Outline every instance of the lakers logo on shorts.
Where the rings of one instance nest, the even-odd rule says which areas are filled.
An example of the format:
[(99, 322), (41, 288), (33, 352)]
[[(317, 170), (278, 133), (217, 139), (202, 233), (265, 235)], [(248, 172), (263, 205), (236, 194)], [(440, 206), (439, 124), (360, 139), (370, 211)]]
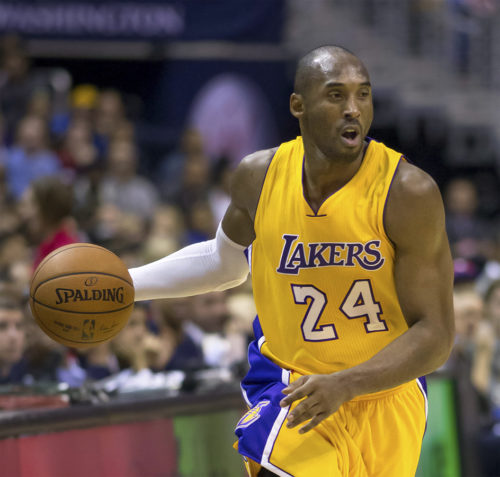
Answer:
[(261, 417), (261, 411), (265, 406), (269, 405), (270, 401), (268, 400), (264, 400), (259, 402), (244, 415), (237, 424), (236, 429), (241, 428), (245, 428), (251, 425)]

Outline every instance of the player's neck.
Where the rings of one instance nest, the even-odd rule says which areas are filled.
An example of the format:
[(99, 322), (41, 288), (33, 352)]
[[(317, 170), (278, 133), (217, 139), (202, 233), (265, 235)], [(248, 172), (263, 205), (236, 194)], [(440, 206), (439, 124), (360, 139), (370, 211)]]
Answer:
[(325, 157), (309, 156), (306, 151), (304, 166), (304, 175), (303, 180), (304, 194), (309, 203), (315, 208), (320, 206), (326, 198), (333, 194), (349, 182), (354, 176), (361, 166), (364, 157), (366, 146), (357, 157), (353, 161), (340, 160), (336, 161)]

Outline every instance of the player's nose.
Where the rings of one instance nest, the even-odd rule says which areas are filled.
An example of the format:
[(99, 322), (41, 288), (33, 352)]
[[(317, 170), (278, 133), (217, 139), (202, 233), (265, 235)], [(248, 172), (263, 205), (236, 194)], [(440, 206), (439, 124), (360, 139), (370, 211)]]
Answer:
[(360, 116), (360, 109), (358, 104), (354, 97), (349, 97), (345, 104), (344, 115), (344, 117), (349, 118), (356, 118)]

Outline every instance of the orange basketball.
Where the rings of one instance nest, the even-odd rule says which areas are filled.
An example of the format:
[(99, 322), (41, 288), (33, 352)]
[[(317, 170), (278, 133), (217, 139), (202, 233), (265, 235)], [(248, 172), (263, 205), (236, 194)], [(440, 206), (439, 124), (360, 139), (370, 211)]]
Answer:
[(107, 341), (116, 335), (126, 324), (133, 309), (134, 301), (134, 290), (131, 278), (126, 266), (118, 256), (102, 247), (86, 243), (76, 243), (61, 247), (46, 256), (35, 271), (31, 281), (30, 292), (30, 305), (34, 318), (43, 331), (54, 340), (69, 347), (80, 348), (87, 348)]

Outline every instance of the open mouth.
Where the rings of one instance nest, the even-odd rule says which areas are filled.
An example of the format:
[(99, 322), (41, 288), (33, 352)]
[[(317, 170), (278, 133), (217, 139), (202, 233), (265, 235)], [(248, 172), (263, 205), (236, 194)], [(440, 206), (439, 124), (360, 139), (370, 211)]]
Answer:
[(349, 140), (354, 140), (357, 136), (358, 135), (356, 131), (347, 131), (342, 134), (342, 136), (345, 138)]
[(353, 129), (348, 129), (343, 132), (342, 132), (341, 136), (344, 142), (345, 143), (350, 146), (354, 146), (358, 145), (359, 139), (359, 132)]

